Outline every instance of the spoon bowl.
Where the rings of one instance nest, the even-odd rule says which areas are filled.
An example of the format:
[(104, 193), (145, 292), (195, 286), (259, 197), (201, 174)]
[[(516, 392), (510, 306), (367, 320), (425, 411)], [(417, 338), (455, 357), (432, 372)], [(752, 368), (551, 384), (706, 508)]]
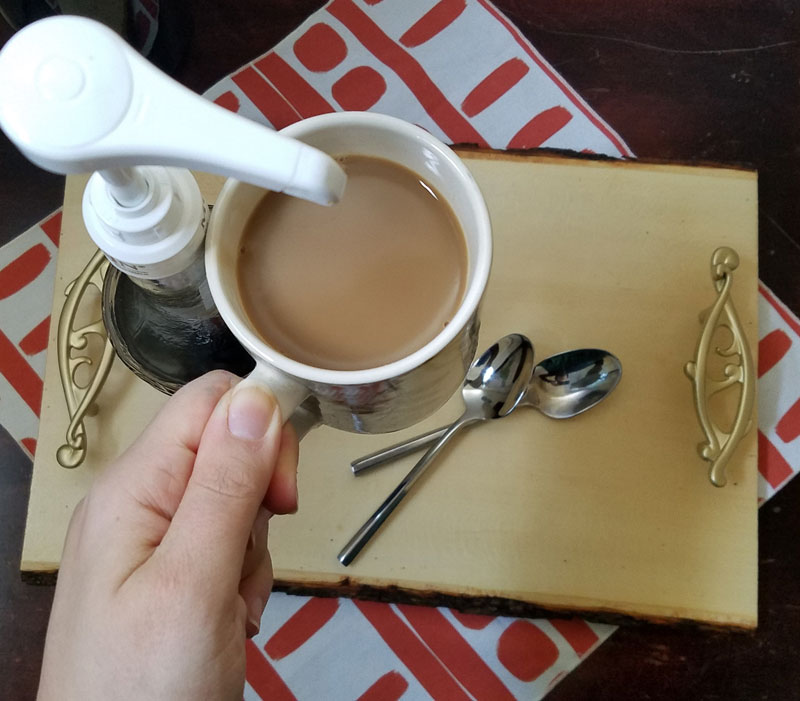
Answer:
[(535, 367), (531, 383), (520, 405), (532, 406), (548, 417), (558, 419), (570, 418), (586, 411), (605, 399), (616, 387), (621, 377), (621, 364), (617, 357), (604, 350), (589, 348), (563, 352), (544, 359)]
[(478, 359), (474, 361), (467, 374), (462, 389), (462, 395), (465, 406), (465, 415), (474, 416), (476, 420), (498, 419), (513, 411), (526, 395), (529, 387), (533, 369), (534, 350), (532, 344), (525, 336), (518, 334), (511, 334), (502, 338), (485, 351)]

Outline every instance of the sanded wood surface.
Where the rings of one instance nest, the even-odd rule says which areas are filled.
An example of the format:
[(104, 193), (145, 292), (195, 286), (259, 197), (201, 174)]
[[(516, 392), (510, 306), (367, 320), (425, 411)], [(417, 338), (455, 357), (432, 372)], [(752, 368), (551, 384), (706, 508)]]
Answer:
[[(413, 464), (413, 457), (355, 479), (348, 469), (349, 460), (394, 440), (455, 418), (461, 410), (458, 396), (426, 422), (393, 436), (358, 436), (320, 427), (301, 444), (299, 514), (272, 520), (271, 549), (278, 584), (330, 593), (384, 595), (519, 613), (542, 608), (673, 621), (689, 620), (745, 628), (757, 625), (756, 435), (751, 431), (735, 456), (725, 489), (712, 488), (695, 447), (701, 438), (683, 365), (692, 358), (700, 329), (697, 315), (715, 299), (708, 268), (712, 251), (719, 245), (733, 246), (743, 259), (734, 284), (734, 300), (754, 351), (757, 343), (757, 179), (750, 171), (463, 152), (486, 197), (494, 227), (495, 261), (482, 312), (481, 347), (514, 330), (531, 336), (539, 358), (571, 347), (600, 346), (616, 352), (623, 364), (623, 381), (607, 403), (571, 421), (554, 422), (527, 408), (502, 421), (478, 427), (457, 439), (351, 567), (343, 568), (334, 558), (342, 545)], [(23, 556), (24, 571), (56, 569), (68, 517), (96, 471), (128, 443), (164, 399), (118, 364), (100, 398), (100, 414), (86, 422), (91, 449), (85, 465), (71, 472), (57, 466), (53, 458), (67, 420), (53, 363), (48, 364), (40, 435)], [(92, 254), (77, 209), (82, 179), (68, 178), (56, 298)], [(202, 186), (211, 201), (221, 180), (207, 177)]]

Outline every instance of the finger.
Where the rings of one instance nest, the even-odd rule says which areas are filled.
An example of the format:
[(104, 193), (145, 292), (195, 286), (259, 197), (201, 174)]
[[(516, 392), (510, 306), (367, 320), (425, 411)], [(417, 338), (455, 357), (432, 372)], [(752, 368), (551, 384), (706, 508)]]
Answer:
[(269, 520), (272, 515), (269, 511), (262, 506), (259, 510), (249, 536), (241, 572), (241, 578), (244, 579), (254, 572), (260, 565), (266, 555), (268, 526)]
[(211, 416), (202, 435), (193, 470), (183, 496), (160, 548), (173, 556), (167, 560), (180, 564), (180, 571), (175, 574), (183, 579), (213, 582), (218, 586), (231, 585), (234, 592), (239, 581), (248, 537), (272, 476), (280, 443), (281, 427), (280, 412), (273, 397), (263, 390), (252, 386), (229, 392), (221, 399)]
[(283, 514), (296, 513), (298, 506), (297, 472), (299, 445), (296, 433), (291, 424), (287, 422), (282, 429), (280, 448), (273, 476), (270, 482), (264, 504), (268, 510), (275, 514)]
[[(187, 384), (170, 398), (134, 443), (102, 473), (96, 484), (97, 489), (105, 492), (104, 499), (115, 501), (116, 496), (132, 496), (135, 502), (171, 518), (185, 490), (204, 429), (221, 397), (239, 381), (238, 377), (223, 371), (214, 371)], [(114, 503), (113, 510), (119, 509), (119, 504)]]
[(273, 572), (271, 559), (267, 547), (266, 538), (267, 530), (264, 530), (265, 539), (263, 543), (258, 543), (262, 555), (257, 568), (242, 579), (239, 585), (239, 593), (245, 604), (246, 614), (246, 634), (251, 638), (259, 632), (261, 619), (273, 585)]
[[(61, 558), (61, 566), (58, 577), (60, 589), (72, 589), (72, 579), (82, 579), (87, 569), (84, 555), (92, 556), (81, 546), (86, 525), (85, 515), (86, 511), (86, 497), (83, 497), (77, 504), (70, 518), (65, 537)], [(62, 566), (73, 562), (75, 566), (67, 567)]]
[(82, 503), (82, 525), (79, 536), (75, 536), (72, 550), (88, 553), (88, 562), (113, 580), (123, 580), (149, 557), (166, 532), (186, 488), (203, 431), (219, 400), (240, 379), (229, 373), (217, 370), (186, 385), (170, 398), (138, 439), (99, 475)]

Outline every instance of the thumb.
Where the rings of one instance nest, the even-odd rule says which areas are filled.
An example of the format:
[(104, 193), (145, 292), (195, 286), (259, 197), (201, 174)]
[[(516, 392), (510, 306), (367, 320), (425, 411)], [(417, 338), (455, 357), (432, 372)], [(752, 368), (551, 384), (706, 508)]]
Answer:
[(232, 587), (238, 586), (247, 543), (259, 507), (263, 501), (273, 473), (280, 444), (282, 420), (276, 402), (270, 394), (256, 387), (249, 386), (235, 388), (224, 395), (215, 408), (202, 434), (195, 462), (183, 496), (161, 545), (164, 557), (174, 553), (174, 561), (182, 570), (191, 569), (186, 574), (192, 578), (229, 579)]

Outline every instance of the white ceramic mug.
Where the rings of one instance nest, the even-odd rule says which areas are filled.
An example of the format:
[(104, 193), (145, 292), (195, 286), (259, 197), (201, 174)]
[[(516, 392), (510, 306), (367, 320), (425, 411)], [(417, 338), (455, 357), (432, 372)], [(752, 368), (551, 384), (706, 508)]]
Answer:
[(245, 381), (258, 383), (268, 388), (275, 396), (286, 419), (302, 404), (316, 413), (322, 423), (344, 430), (367, 433), (380, 433), (407, 427), (433, 413), (459, 388), (477, 347), (479, 305), (488, 280), (492, 253), (491, 228), (488, 212), (479, 188), (465, 165), (451, 149), (421, 128), (392, 117), (364, 112), (340, 112), (309, 118), (287, 127), (281, 132), (335, 156), (354, 155), (379, 157), (405, 166), (433, 186), (449, 202), (465, 236), (468, 254), (467, 280), (462, 303), (452, 319), (433, 340), (400, 360), (378, 367), (352, 371), (330, 370), (305, 365), (281, 354), (262, 340), (245, 313), (239, 295), (236, 274), (240, 239), (249, 218), (265, 190), (236, 180), (227, 180), (213, 210), (206, 241), (206, 270), (210, 288), (221, 317), (256, 362), (256, 368)]

